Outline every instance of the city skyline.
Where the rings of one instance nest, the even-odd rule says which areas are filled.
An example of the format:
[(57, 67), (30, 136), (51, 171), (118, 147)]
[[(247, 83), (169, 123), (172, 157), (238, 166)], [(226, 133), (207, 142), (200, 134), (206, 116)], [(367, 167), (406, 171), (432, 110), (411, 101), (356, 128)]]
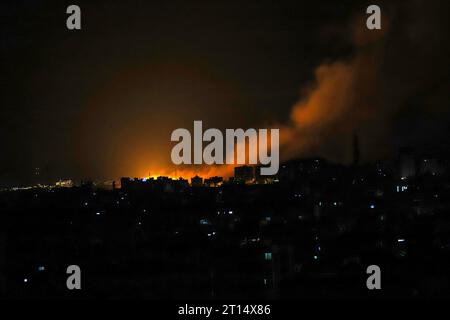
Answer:
[(297, 317), (303, 313), (298, 307), (318, 299), (314, 312), (326, 309), (330, 300), (351, 305), (367, 300), (372, 307), (382, 301), (450, 299), (450, 47), (448, 39), (450, 0), (375, 1), (361, 0), (207, 0), (184, 1), (138, 0), (79, 0), (72, 2), (49, 0), (5, 0), (0, 11), (0, 222), (0, 300), (148, 300), (147, 313), (161, 310), (170, 317), (229, 315), (276, 316), (290, 305)]
[[(424, 152), (448, 154), (448, 69), (445, 10), (439, 10), (448, 3), (414, 1), (410, 4), (381, 1), (383, 28), (379, 30), (366, 30), (366, 1), (344, 1), (339, 6), (331, 2), (250, 2), (243, 4), (221, 2), (163, 5), (137, 1), (127, 7), (118, 2), (79, 2), (83, 19), (81, 30), (67, 30), (65, 6), (48, 1), (29, 3), (19, 1), (6, 4), (2, 28), (4, 43), (1, 49), (6, 81), (2, 89), (3, 104), (0, 130), (5, 157), (1, 159), (0, 183), (4, 185), (27, 184), (37, 167), (57, 177), (80, 179), (116, 179), (123, 176), (167, 175), (176, 171), (209, 175), (230, 175), (231, 169), (214, 167), (175, 168), (170, 162), (170, 132), (179, 127), (187, 127), (195, 120), (203, 120), (208, 127), (227, 128), (278, 127), (281, 135), (281, 162), (292, 158), (316, 156), (343, 163), (352, 162), (352, 134), (357, 131), (360, 141), (362, 162), (391, 158), (401, 146), (410, 145)], [(134, 22), (124, 26), (122, 16)]]

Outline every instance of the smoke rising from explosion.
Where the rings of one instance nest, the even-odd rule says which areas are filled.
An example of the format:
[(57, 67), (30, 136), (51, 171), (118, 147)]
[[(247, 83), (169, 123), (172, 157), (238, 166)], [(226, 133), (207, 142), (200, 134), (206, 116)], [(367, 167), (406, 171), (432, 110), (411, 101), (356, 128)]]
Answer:
[[(421, 140), (420, 132), (411, 127), (414, 123), (419, 126), (424, 120), (435, 121), (437, 135), (446, 126), (448, 115), (446, 109), (444, 118), (436, 117), (437, 112), (444, 112), (442, 108), (448, 101), (448, 91), (443, 88), (448, 87), (449, 79), (444, 72), (436, 72), (437, 67), (449, 70), (449, 64), (444, 52), (449, 49), (447, 44), (444, 49), (446, 19), (442, 14), (437, 18), (430, 13), (439, 11), (439, 3), (425, 3), (421, 1), (413, 1), (395, 8), (383, 7), (382, 30), (378, 31), (365, 29), (365, 16), (358, 17), (351, 26), (351, 42), (354, 48), (353, 55), (333, 61), (326, 61), (315, 69), (315, 82), (303, 91), (300, 99), (292, 108), (289, 124), (282, 126), (282, 154), (286, 160), (294, 156), (320, 155), (331, 160), (350, 163), (352, 155), (351, 137), (355, 133), (359, 134), (362, 145), (362, 152), (366, 160), (381, 158), (392, 154), (398, 145), (410, 143), (419, 146), (430, 143)], [(435, 87), (429, 88), (430, 78), (436, 83)], [(414, 110), (413, 120), (407, 115)], [(393, 130), (394, 126), (401, 129)]]
[[(322, 60), (315, 69), (313, 81), (307, 86), (301, 85), (300, 98), (288, 112), (288, 107), (265, 114), (258, 107), (258, 100), (249, 99), (246, 84), (235, 71), (227, 76), (216, 62), (183, 56), (175, 63), (169, 58), (155, 58), (148, 63), (136, 64), (133, 69), (127, 64), (106, 82), (102, 90), (96, 90), (80, 117), (80, 133), (77, 138), (81, 169), (84, 175), (109, 177), (161, 175), (191, 177), (197, 174), (204, 177), (216, 175), (229, 176), (233, 174), (233, 166), (201, 166), (177, 167), (170, 162), (170, 133), (176, 128), (191, 128), (194, 120), (203, 120), (207, 127), (224, 128), (280, 128), (280, 155), (282, 161), (297, 157), (320, 156), (333, 161), (348, 163), (352, 160), (352, 138), (355, 132), (359, 136), (362, 162), (392, 157), (398, 146), (410, 144), (418, 148), (446, 145), (441, 141), (450, 135), (448, 105), (450, 83), (448, 73), (450, 52), (445, 30), (449, 30), (445, 7), (449, 6), (448, 2), (428, 2), (416, 0), (405, 3), (379, 2), (382, 9), (382, 31), (367, 30), (363, 6), (352, 21), (331, 22), (322, 28), (333, 31), (333, 40), (318, 32), (319, 41), (329, 41), (332, 48), (337, 43), (347, 45), (350, 49), (330, 57), (326, 51)], [(275, 92), (260, 93), (261, 87), (256, 87), (263, 98), (280, 95)], [(284, 117), (289, 112), (288, 121), (276, 120)]]
[[(448, 39), (450, 2), (446, 0), (377, 1), (382, 13), (382, 31), (369, 31), (366, 27), (366, 8), (373, 2), (359, 1), (274, 1), (246, 2), (212, 1), (194, 5), (190, 2), (177, 2), (170, 6), (142, 1), (135, 5), (107, 5), (92, 1), (82, 7), (90, 14), (85, 32), (66, 34), (61, 6), (10, 2), (6, 7), (0, 56), (4, 57), (0, 135), (3, 153), (0, 169), (0, 186), (29, 185), (36, 182), (69, 178), (76, 179), (110, 180), (125, 176), (138, 177), (164, 175), (190, 177), (196, 175), (233, 175), (233, 166), (174, 166), (170, 159), (170, 133), (177, 128), (191, 128), (193, 120), (202, 120), (207, 128), (280, 128), (281, 160), (317, 156), (340, 162), (351, 163), (353, 135), (357, 133), (360, 146), (361, 162), (394, 157), (399, 146), (412, 146), (419, 152), (440, 153), (450, 159), (450, 89), (450, 43)], [(42, 177), (35, 177), (36, 168), (40, 168)]]

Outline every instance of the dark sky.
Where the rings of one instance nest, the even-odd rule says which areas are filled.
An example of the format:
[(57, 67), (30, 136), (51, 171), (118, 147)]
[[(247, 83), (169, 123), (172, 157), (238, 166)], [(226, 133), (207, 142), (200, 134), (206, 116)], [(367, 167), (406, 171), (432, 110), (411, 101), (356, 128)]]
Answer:
[[(448, 125), (449, 85), (448, 1), (378, 1), (383, 11), (383, 31), (368, 35), (365, 30), (365, 9), (372, 1), (127, 1), (7, 1), (2, 2), (0, 33), (1, 82), (0, 133), (1, 149), (0, 184), (27, 183), (35, 167), (43, 168), (52, 177), (106, 179), (138, 175), (168, 167), (170, 162), (170, 132), (179, 127), (192, 128), (192, 120), (203, 120), (205, 126), (223, 128), (279, 126), (286, 134), (283, 158), (316, 154), (338, 161), (348, 161), (351, 136), (356, 130), (360, 136), (362, 157), (369, 160), (390, 155), (398, 145), (408, 144), (446, 151), (449, 133)], [(71, 4), (80, 5), (82, 13), (82, 31), (66, 30), (66, 7)]]

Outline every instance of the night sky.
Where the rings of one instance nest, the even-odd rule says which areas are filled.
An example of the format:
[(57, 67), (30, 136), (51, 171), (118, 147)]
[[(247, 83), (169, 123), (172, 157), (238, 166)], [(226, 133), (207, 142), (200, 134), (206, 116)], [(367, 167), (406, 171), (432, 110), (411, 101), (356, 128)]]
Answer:
[[(170, 132), (179, 127), (191, 129), (194, 120), (203, 120), (204, 127), (229, 128), (281, 128), (283, 159), (315, 155), (345, 163), (351, 159), (352, 135), (356, 132), (360, 139), (362, 161), (393, 157), (398, 146), (410, 145), (424, 152), (447, 153), (450, 134), (449, 102), (450, 98), (450, 45), (448, 39), (450, 5), (448, 1), (203, 1), (26, 1), (2, 1), (0, 34), (1, 80), (0, 139), (2, 151), (0, 162), (0, 185), (27, 183), (37, 166), (55, 178), (92, 179), (116, 179), (121, 176), (143, 176), (149, 173), (169, 173), (174, 170), (170, 162)], [(365, 9), (370, 4), (380, 4), (383, 22), (381, 31), (368, 31), (365, 26)], [(82, 31), (69, 31), (66, 27), (66, 7), (71, 4), (80, 5), (82, 14)]]

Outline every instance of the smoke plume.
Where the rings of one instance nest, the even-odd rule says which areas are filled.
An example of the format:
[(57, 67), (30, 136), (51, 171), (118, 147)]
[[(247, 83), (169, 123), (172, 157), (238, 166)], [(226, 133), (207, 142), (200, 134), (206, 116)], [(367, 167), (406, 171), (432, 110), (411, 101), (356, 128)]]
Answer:
[(382, 30), (367, 30), (365, 23), (366, 16), (358, 16), (350, 25), (351, 33), (344, 26), (342, 35), (351, 34), (349, 41), (353, 47), (352, 53), (342, 58), (332, 61), (325, 61), (315, 69), (314, 80), (309, 87), (303, 89), (300, 99), (292, 108), (289, 123), (281, 126), (283, 155), (285, 159), (297, 156), (320, 155), (334, 161), (347, 162), (351, 161), (352, 136), (356, 132), (360, 138), (363, 158), (369, 160), (390, 155), (398, 145), (408, 143), (416, 146), (430, 145), (430, 141), (422, 141), (422, 136), (412, 126), (424, 126), (424, 121), (433, 122), (438, 135), (447, 125), (448, 111), (442, 118), (436, 117), (437, 110), (443, 111), (442, 106), (448, 103), (449, 93), (443, 88), (448, 87), (449, 79), (443, 69), (448, 70), (449, 64), (444, 52), (448, 51), (448, 45), (444, 46), (447, 21), (442, 14), (436, 14), (439, 10), (439, 3), (432, 4), (419, 1), (413, 1), (393, 8), (382, 5)]

